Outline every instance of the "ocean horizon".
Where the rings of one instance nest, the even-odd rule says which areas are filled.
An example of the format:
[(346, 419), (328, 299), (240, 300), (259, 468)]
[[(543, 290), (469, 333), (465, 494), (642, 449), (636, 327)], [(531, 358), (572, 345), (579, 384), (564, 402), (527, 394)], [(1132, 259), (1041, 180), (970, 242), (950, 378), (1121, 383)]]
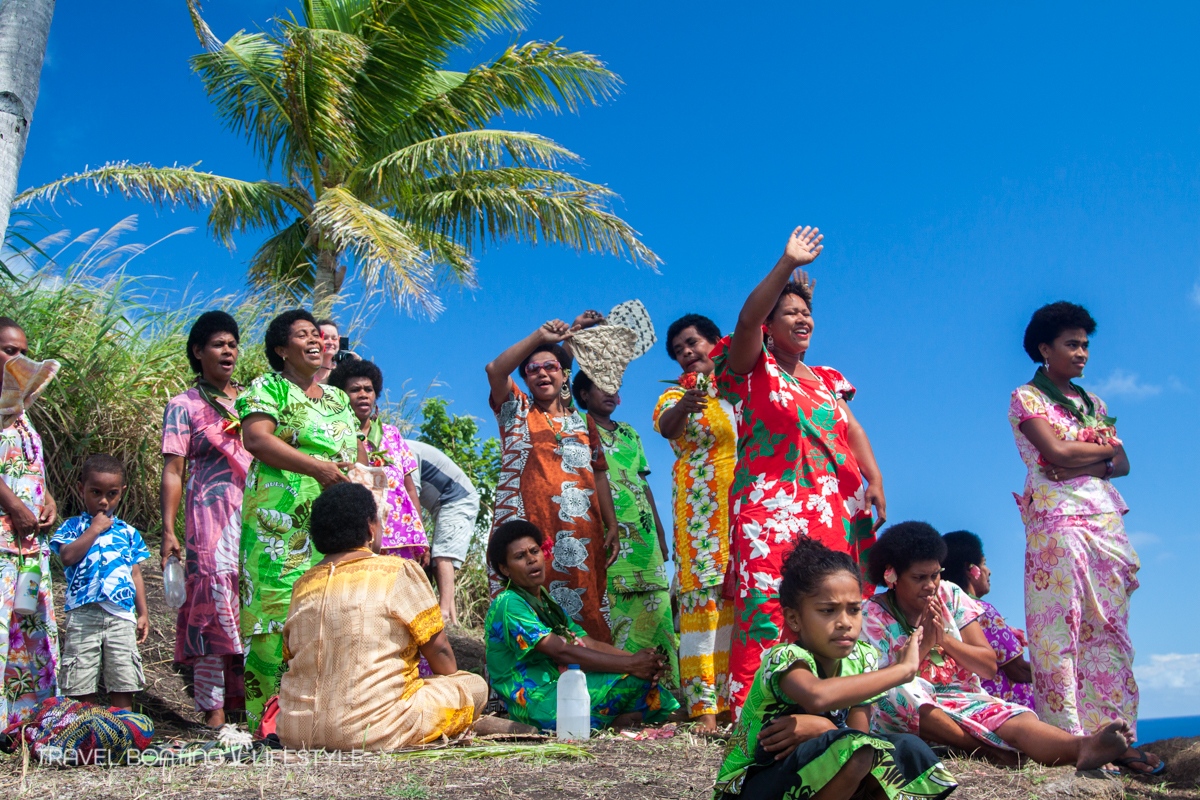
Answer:
[(1186, 716), (1180, 717), (1142, 719), (1138, 721), (1138, 743), (1147, 743), (1175, 737), (1187, 737), (1200, 736), (1200, 716)]

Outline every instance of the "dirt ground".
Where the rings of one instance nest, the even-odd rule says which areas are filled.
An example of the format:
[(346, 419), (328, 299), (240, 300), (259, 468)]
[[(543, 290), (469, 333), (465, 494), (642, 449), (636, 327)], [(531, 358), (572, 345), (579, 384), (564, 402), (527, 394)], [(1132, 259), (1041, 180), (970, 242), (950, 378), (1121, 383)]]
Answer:
[[(605, 734), (559, 758), (555, 748), (533, 743), (480, 742), (476, 747), (453, 747), (413, 757), (407, 754), (307, 757), (285, 764), (277, 756), (246, 765), (217, 764), (173, 767), (57, 768), (23, 764), (19, 756), (0, 756), (0, 797), (123, 799), (310, 798), (330, 800), (345, 798), (403, 798), (409, 800), (608, 798), (623, 800), (659, 800), (709, 797), (724, 746), (692, 735), (685, 725), (673, 739), (640, 742)], [(156, 738), (211, 739), (192, 707), (187, 684), (190, 677), (173, 669), (174, 617), (163, 601), (160, 573), (148, 568), (145, 573), (153, 630), (142, 650), (148, 685), (138, 700), (156, 722)], [(1055, 791), (1075, 772), (1069, 768), (1048, 769), (1033, 765), (1020, 770), (1002, 769), (975, 759), (946, 761), (960, 783), (957, 800), (1045, 800), (1066, 796)], [(1200, 739), (1171, 739), (1148, 747), (1168, 760), (1169, 768), (1157, 781), (1084, 779), (1094, 796), (1130, 800), (1177, 800), (1200, 797)], [(462, 629), (450, 632), (460, 668), (481, 671), (484, 647), (478, 635)]]

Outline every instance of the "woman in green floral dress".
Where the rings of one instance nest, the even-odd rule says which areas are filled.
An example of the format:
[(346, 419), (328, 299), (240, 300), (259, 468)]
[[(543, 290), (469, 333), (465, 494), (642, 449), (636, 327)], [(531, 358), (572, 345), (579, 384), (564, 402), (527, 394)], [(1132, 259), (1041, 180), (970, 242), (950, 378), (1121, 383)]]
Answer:
[(312, 503), (324, 487), (347, 480), (344, 471), (357, 456), (357, 424), (346, 395), (340, 389), (315, 383), (314, 377), (322, 362), (322, 338), (314, 318), (306, 310), (285, 311), (271, 322), (265, 336), (266, 355), (274, 372), (256, 379), (235, 402), (246, 448), (254, 457), (246, 478), (240, 551), (242, 606), (240, 624), (245, 652), (246, 711), (251, 730), (258, 728), (266, 700), (277, 693), (284, 662), (282, 633), (295, 581), (320, 558), (309, 540), (309, 521)]
[(633, 653), (647, 647), (656, 648), (668, 656), (669, 665), (661, 684), (669, 689), (679, 687), (678, 640), (673, 623), (666, 563), (668, 552), (664, 533), (647, 479), (649, 468), (640, 436), (630, 424), (613, 420), (611, 415), (619, 403), (619, 397), (596, 386), (586, 373), (579, 371), (573, 381), (573, 393), (577, 404), (595, 423), (609, 468), (609, 479), (619, 532), (617, 558), (608, 568), (607, 585), (610, 607), (610, 625), (614, 646)]

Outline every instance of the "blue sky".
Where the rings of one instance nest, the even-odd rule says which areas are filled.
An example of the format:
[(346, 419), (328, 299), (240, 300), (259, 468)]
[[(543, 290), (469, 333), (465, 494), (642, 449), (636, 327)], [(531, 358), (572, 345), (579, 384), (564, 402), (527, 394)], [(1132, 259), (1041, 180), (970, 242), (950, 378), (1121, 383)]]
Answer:
[[(640, 297), (661, 330), (683, 312), (701, 311), (729, 330), (745, 296), (775, 260), (793, 225), (819, 225), (827, 248), (812, 270), (818, 278), (812, 363), (836, 366), (859, 387), (853, 408), (871, 436), (885, 479), (890, 520), (924, 518), (943, 531), (966, 527), (982, 535), (995, 576), (992, 600), (1018, 624), (1022, 619), (1023, 530), (1011, 495), (1024, 479), (1006, 416), (1009, 393), (1033, 371), (1019, 344), (1029, 313), (1045, 302), (1068, 298), (1087, 305), (1100, 323), (1084, 383), (1107, 399), (1131, 458), (1133, 474), (1117, 482), (1132, 510), (1125, 521), (1144, 562), (1131, 618), (1146, 717), (1200, 714), (1200, 626), (1181, 604), (1198, 549), (1196, 432), (1178, 416), (1199, 397), (1197, 328), (1200, 321), (1200, 108), (1194, 98), (1200, 55), (1194, 44), (1200, 9), (1195, 5), (1008, 4), (1001, 8), (762, 2), (730, 11), (728, 4), (612, 1), (599, 3), (545, 2), (520, 38), (552, 39), (600, 55), (626, 82), (620, 98), (576, 116), (505, 120), (504, 126), (547, 134), (586, 158), (582, 174), (621, 193), (620, 210), (664, 260), (660, 275), (614, 259), (509, 245), (480, 252), (477, 292), (445, 291), (446, 310), (435, 322), (384, 312), (369, 331), (353, 331), (396, 391), (404, 381), (420, 392), (436, 378), (457, 412), (476, 414), (492, 433), (483, 364), (544, 320)], [(263, 175), (248, 146), (221, 127), (185, 59), (198, 49), (183, 4), (59, 0), (21, 184), (26, 188), (108, 160), (188, 164), (248, 179)], [(168, 276), (180, 287), (201, 274), (206, 288), (238, 290), (256, 237), (242, 237), (233, 254), (199, 232), (170, 240), (135, 262), (140, 273)], [(655, 398), (676, 369), (660, 346), (629, 368), (618, 415), (642, 430), (664, 516), (669, 516), (671, 453), (648, 422)], [(77, 207), (59, 202), (52, 227), (105, 228), (129, 213), (140, 213), (140, 242), (204, 220), (77, 191)], [(208, 0), (205, 14), (218, 36), (258, 27), (294, 5), (270, 0)], [(463, 65), (495, 56), (509, 39), (485, 41)]]

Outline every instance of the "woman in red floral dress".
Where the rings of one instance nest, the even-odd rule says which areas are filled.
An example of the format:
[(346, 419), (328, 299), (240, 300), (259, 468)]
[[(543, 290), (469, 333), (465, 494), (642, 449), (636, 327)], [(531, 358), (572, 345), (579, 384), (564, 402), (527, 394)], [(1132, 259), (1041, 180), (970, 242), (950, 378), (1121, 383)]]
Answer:
[[(730, 496), (732, 504), (731, 569), (734, 581), (734, 629), (730, 660), (730, 685), (735, 713), (739, 711), (765, 650), (780, 642), (785, 630), (778, 594), (780, 569), (797, 536), (814, 537), (830, 548), (848, 553), (862, 566), (886, 513), (882, 479), (866, 433), (847, 407), (855, 388), (837, 371), (828, 367), (808, 367), (804, 362), (814, 325), (811, 309), (812, 290), (801, 268), (812, 262), (823, 249), (818, 229), (805, 227), (792, 232), (783, 256), (747, 298), (732, 336), (724, 338), (713, 351), (719, 393), (740, 409), (738, 417), (738, 454)], [(873, 527), (870, 506), (875, 505), (878, 520)], [(870, 597), (874, 587), (864, 586), (865, 596)]]

